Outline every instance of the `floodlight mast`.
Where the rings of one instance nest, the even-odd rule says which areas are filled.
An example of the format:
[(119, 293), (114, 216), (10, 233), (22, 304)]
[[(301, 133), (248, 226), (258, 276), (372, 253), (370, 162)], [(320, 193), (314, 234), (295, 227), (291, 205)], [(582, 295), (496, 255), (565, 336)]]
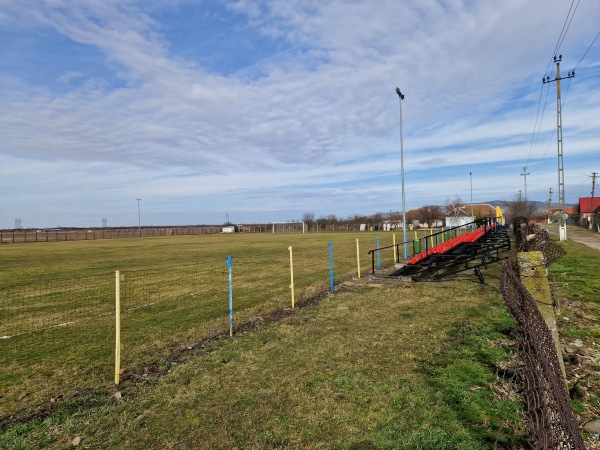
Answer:
[(402, 109), (402, 100), (404, 99), (404, 95), (401, 92), (397, 86), (396, 91), (399, 98), (400, 114), (400, 136), (401, 158), (401, 169), (402, 191), (402, 200), (403, 222), (403, 239), (404, 255), (405, 259), (408, 259), (408, 242), (407, 233), (406, 212), (405, 191), (403, 150), (403, 132)]
[(472, 176), (472, 172), (469, 172), (470, 178), (470, 190), (471, 212), (472, 220), (474, 220), (473, 203), (473, 191)]

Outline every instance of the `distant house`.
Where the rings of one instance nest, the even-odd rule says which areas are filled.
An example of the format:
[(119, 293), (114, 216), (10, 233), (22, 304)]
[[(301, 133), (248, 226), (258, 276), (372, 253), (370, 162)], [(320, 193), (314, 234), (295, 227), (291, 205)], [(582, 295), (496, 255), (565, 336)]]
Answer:
[(580, 226), (587, 226), (591, 223), (591, 219), (593, 215), (600, 207), (600, 197), (579, 197)]
[(573, 219), (577, 218), (579, 214), (577, 207), (566, 207), (564, 208), (554, 208), (550, 209), (550, 221), (556, 223), (560, 222), (561, 215), (564, 215), (566, 220)]
[(497, 213), (495, 207), (489, 204), (477, 204), (465, 204), (451, 212), (451, 216), (446, 217), (446, 227), (452, 227), (461, 226), (476, 220), (486, 217), (491, 217), (495, 218)]

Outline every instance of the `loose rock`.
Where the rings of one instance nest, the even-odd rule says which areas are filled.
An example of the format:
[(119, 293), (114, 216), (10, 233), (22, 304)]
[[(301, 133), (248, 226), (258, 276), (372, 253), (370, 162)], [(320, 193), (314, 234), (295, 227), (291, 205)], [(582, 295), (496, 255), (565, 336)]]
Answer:
[(595, 420), (587, 423), (583, 426), (583, 429), (587, 432), (591, 434), (600, 434), (600, 420)]

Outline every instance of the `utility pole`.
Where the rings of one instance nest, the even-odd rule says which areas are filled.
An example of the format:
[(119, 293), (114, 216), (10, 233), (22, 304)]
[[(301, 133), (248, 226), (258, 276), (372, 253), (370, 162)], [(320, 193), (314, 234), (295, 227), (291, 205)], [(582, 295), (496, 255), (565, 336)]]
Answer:
[(560, 80), (565, 79), (573, 78), (575, 74), (574, 70), (569, 72), (567, 76), (561, 78), (560, 73), (560, 63), (562, 59), (562, 55), (554, 56), (554, 61), (556, 64), (556, 75), (553, 81), (549, 76), (543, 77), (543, 84), (546, 84), (555, 81), (557, 88), (557, 135), (558, 157), (558, 190), (559, 202), (563, 210), (561, 214), (560, 229), (560, 240), (566, 240), (566, 213), (564, 212), (565, 206), (564, 177), (563, 152), (562, 122)]
[(547, 222), (550, 223), (551, 223), (550, 216), (550, 207), (552, 199), (553, 188), (551, 186), (549, 189), (549, 197), (547, 203)]
[(521, 202), (522, 202), (523, 199), (522, 194), (522, 190), (519, 190), (518, 193), (518, 201)]
[(531, 174), (528, 172), (527, 171), (527, 166), (524, 166), (523, 169), (523, 173), (519, 174), (522, 176), (524, 176), (524, 197), (526, 202), (528, 200), (527, 191), (527, 176)]
[(590, 207), (590, 218), (589, 229), (593, 230), (593, 229), (594, 213), (593, 215), (594, 207), (595, 187), (596, 177), (599, 173), (593, 172), (591, 176), (592, 180), (591, 202)]

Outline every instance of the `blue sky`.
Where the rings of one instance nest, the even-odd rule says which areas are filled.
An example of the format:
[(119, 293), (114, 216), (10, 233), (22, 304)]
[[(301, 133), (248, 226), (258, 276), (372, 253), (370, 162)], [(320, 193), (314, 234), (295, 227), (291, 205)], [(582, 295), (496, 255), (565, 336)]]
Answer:
[(600, 3), (595, 0), (508, 0), (504, 1), (434, 0), (344, 0), (201, 1), (197, 0), (0, 0), (0, 228), (13, 228), (17, 217), (24, 227), (101, 226), (104, 217), (110, 226), (138, 225), (136, 198), (140, 198), (142, 225), (224, 223), (227, 214), (235, 224), (300, 219), (304, 212), (343, 217), (401, 210), (399, 103), (397, 85), (406, 97), (402, 104), (406, 199), (408, 210), (458, 197), (469, 203), (472, 172), (473, 201), (512, 200), (524, 187), (523, 166), (527, 167), (528, 198), (545, 202), (550, 187), (557, 202), (556, 83), (542, 85), (542, 76), (555, 77), (554, 54), (562, 54), (561, 76), (576, 68), (576, 78), (562, 81), (565, 190), (567, 203), (591, 194), (591, 172), (600, 172), (600, 37)]

